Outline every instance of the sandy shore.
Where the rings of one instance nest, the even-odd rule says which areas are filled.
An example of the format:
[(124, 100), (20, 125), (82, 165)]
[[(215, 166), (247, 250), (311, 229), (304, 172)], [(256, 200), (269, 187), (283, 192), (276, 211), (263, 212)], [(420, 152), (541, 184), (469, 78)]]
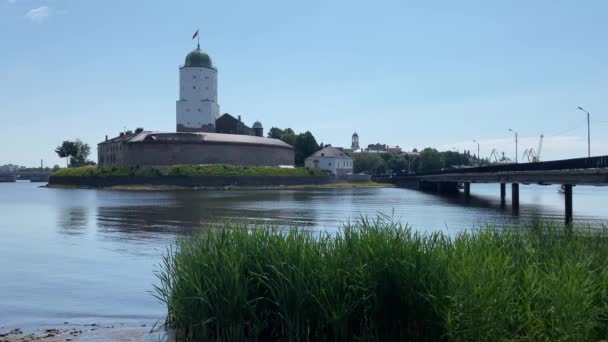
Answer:
[(118, 341), (123, 342), (131, 341), (146, 342), (170, 342), (175, 340), (171, 334), (166, 332), (163, 328), (156, 326), (144, 324), (138, 325), (127, 325), (123, 324), (109, 325), (88, 324), (80, 325), (70, 325), (69, 323), (61, 326), (40, 328), (29, 330), (24, 330), (17, 328), (5, 331), (0, 328), (0, 342), (23, 342), (30, 341), (53, 342), (65, 341), (84, 342)]

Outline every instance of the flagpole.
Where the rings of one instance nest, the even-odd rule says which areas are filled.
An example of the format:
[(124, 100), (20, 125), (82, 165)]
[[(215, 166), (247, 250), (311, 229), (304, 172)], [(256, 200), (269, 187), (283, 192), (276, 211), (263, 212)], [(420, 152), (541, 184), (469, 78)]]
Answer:
[(201, 50), (200, 49), (200, 39), (199, 28), (197, 28), (197, 49)]

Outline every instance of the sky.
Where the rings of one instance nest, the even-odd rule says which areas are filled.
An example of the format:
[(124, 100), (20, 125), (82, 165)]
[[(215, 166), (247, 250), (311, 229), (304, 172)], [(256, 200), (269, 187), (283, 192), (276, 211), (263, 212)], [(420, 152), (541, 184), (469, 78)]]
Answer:
[(0, 164), (12, 163), (27, 166), (64, 164), (52, 150), (64, 140), (80, 139), (92, 146), (92, 159), (96, 161), (96, 144), (124, 129), (175, 130), (175, 102), (178, 96), (178, 69), (187, 53), (197, 46), (191, 35), (199, 28), (202, 49), (209, 54), (218, 70), (218, 94), (220, 111), (242, 116), (248, 125), (259, 119), (267, 130), (272, 126), (312, 132), (319, 142), (349, 148), (353, 131), (359, 133), (361, 144), (383, 143), (407, 149), (433, 147), (443, 150), (476, 150), (478, 140), (484, 158), (494, 149), (512, 158), (515, 153), (515, 140), (508, 128), (519, 132), (519, 157), (526, 148), (537, 147), (540, 134), (545, 135), (542, 160), (583, 157), (587, 154), (586, 114), (576, 108), (581, 106), (591, 113), (592, 155), (608, 155), (608, 1), (515, 0), (511, 1), (278, 1), (0, 0)]

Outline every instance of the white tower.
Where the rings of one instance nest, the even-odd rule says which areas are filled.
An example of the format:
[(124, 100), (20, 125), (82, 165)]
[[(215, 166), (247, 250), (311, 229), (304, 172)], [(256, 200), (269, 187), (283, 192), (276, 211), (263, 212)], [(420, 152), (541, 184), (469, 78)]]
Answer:
[(197, 49), (191, 52), (186, 56), (185, 63), (180, 69), (180, 84), (179, 99), (176, 104), (176, 126), (177, 132), (215, 132), (215, 121), (219, 116), (219, 106), (217, 102), (217, 70), (212, 65), (210, 57), (200, 49), (200, 44)]

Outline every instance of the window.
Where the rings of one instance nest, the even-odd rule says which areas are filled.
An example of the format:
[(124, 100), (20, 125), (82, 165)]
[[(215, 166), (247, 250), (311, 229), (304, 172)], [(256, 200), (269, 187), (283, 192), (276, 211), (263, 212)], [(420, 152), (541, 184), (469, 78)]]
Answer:
[(202, 109), (198, 108), (198, 112), (201, 112), (201, 110)]
[(194, 86), (191, 88), (195, 90), (196, 88), (196, 86)]
[(198, 77), (195, 75), (193, 75), (193, 79), (196, 79)]

